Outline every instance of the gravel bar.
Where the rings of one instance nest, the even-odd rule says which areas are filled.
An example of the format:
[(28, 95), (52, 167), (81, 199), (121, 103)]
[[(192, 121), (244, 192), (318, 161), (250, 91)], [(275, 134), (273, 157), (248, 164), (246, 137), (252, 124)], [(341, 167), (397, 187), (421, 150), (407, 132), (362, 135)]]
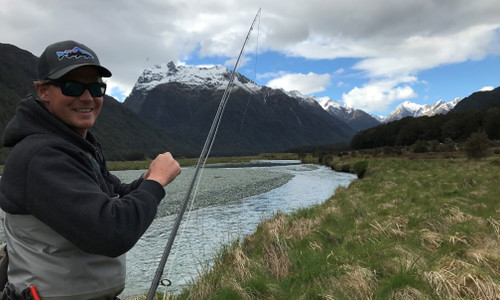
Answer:
[[(272, 171), (267, 168), (212, 168), (202, 169), (198, 175), (199, 183), (198, 189), (195, 188), (191, 194), (191, 200), (195, 196), (192, 206), (192, 210), (196, 209), (211, 206), (233, 204), (245, 198), (264, 193), (281, 186), (287, 183), (294, 175), (287, 173)], [(178, 213), (193, 177), (195, 169), (194, 167), (182, 168), (182, 173), (170, 184), (166, 188), (166, 195), (159, 207), (157, 217), (163, 217), (167, 215)], [(142, 175), (146, 170), (135, 170), (133, 171), (114, 171), (113, 173), (125, 182), (129, 182)]]

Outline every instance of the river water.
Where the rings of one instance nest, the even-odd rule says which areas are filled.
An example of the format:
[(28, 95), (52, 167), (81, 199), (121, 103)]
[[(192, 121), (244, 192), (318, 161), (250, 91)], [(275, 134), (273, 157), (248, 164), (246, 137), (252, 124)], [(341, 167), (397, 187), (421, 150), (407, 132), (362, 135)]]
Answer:
[[(161, 285), (157, 291), (177, 294), (198, 276), (199, 272), (210, 267), (213, 258), (222, 245), (253, 233), (260, 222), (273, 216), (278, 212), (290, 213), (298, 209), (322, 203), (334, 194), (335, 189), (340, 186), (346, 186), (357, 177), (352, 174), (335, 172), (324, 166), (301, 164), (290, 162), (284, 164), (264, 167), (223, 168), (204, 168), (203, 178), (207, 178), (206, 182), (200, 180), (194, 203), (200, 197), (204, 205), (194, 206), (185, 214), (165, 268), (163, 278), (168, 278), (173, 284), (165, 290)], [(141, 239), (127, 255), (127, 280), (126, 287), (121, 297), (125, 299), (146, 294), (150, 287), (176, 218), (176, 213), (170, 213), (164, 208), (159, 208), (159, 216), (152, 224)], [(182, 174), (166, 190), (168, 199), (176, 198), (175, 205), (183, 198), (188, 182), (192, 177), (194, 168), (183, 168)], [(141, 171), (123, 171), (114, 173), (124, 181), (135, 178)], [(264, 193), (255, 187), (264, 187)], [(206, 199), (217, 199), (217, 201), (211, 201)], [(262, 177), (265, 181), (258, 181)]]

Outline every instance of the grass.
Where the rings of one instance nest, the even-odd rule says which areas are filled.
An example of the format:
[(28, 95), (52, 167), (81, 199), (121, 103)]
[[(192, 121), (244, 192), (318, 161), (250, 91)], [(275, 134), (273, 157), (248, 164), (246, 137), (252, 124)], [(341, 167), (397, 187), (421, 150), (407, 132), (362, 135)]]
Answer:
[(347, 188), (338, 188), (334, 196), (323, 204), (288, 215), (279, 214), (259, 225), (255, 233), (231, 245), (224, 246), (215, 260), (214, 267), (202, 274), (200, 278), (178, 296), (169, 296), (169, 299), (500, 299), (500, 160), (498, 156), (478, 161), (458, 158), (348, 158), (343, 161), (353, 166), (362, 159), (368, 163), (363, 179), (355, 181)]

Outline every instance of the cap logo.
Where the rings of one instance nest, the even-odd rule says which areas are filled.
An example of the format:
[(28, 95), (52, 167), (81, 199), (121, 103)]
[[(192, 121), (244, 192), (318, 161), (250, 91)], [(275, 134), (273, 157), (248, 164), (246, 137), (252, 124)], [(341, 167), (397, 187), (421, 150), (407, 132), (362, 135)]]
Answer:
[(74, 48), (70, 50), (58, 51), (56, 52), (59, 60), (60, 61), (65, 57), (69, 59), (74, 58), (78, 59), (82, 57), (86, 59), (94, 59), (94, 56), (89, 52), (85, 50), (78, 47), (74, 47)]

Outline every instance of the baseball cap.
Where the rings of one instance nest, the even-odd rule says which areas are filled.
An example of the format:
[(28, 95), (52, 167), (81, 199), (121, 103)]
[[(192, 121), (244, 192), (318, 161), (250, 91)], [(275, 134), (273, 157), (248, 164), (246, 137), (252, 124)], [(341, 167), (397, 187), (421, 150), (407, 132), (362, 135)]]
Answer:
[(100, 77), (111, 77), (111, 72), (100, 64), (99, 60), (95, 52), (91, 49), (83, 44), (71, 40), (54, 43), (48, 46), (40, 57), (38, 65), (38, 80), (53, 79), (57, 79), (74, 69), (84, 66), (93, 66), (98, 70)]

